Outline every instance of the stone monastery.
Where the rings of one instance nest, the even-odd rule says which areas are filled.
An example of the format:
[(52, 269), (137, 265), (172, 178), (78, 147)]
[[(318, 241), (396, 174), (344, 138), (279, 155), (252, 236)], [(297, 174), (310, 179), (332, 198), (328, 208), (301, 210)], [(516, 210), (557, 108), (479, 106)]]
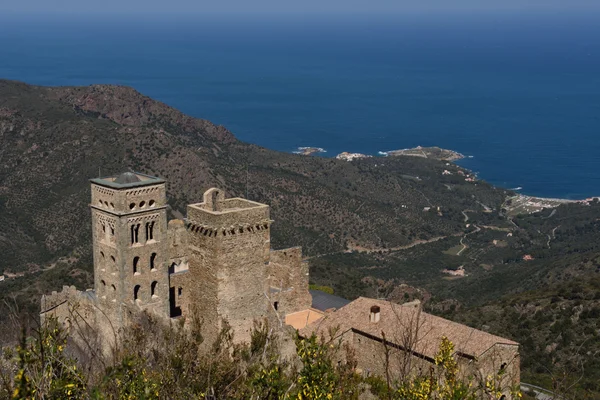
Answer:
[(518, 383), (519, 375), (518, 343), (422, 312), (419, 303), (400, 305), (381, 300), (360, 298), (352, 302), (320, 292), (308, 290), (308, 268), (299, 247), (277, 250), (270, 249), (270, 206), (241, 198), (226, 198), (222, 190), (212, 188), (205, 192), (201, 203), (187, 205), (187, 219), (168, 221), (165, 180), (139, 173), (126, 172), (116, 176), (91, 179), (91, 205), (94, 270), (94, 288), (83, 292), (69, 286), (42, 298), (41, 319), (51, 314), (70, 327), (74, 318), (81, 318), (107, 343), (116, 340), (117, 333), (144, 311), (165, 320), (201, 316), (204, 341), (213, 343), (225, 319), (232, 327), (235, 342), (249, 342), (254, 320), (276, 321), (271, 325), (299, 329), (302, 337), (339, 327), (337, 336), (355, 350), (359, 367), (365, 374), (382, 372), (385, 347), (413, 360), (410, 364), (422, 369), (431, 363), (443, 335), (455, 344), (458, 358), (475, 372), (487, 375), (503, 370), (509, 371), (513, 383)]

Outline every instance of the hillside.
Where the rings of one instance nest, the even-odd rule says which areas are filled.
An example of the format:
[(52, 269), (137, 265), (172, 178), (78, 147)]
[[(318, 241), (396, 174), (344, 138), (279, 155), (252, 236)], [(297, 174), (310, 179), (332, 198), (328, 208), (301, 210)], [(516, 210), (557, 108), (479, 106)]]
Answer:
[[(25, 273), (39, 275), (60, 257), (66, 257), (62, 263), (73, 279), (85, 280), (90, 271), (89, 178), (130, 169), (167, 178), (171, 213), (177, 216), (184, 214), (186, 204), (198, 201), (205, 190), (213, 185), (223, 188), (232, 196), (239, 195), (270, 204), (273, 218), (273, 248), (300, 244), (307, 255), (329, 254), (351, 248), (381, 248), (403, 246), (414, 242), (464, 232), (462, 209), (482, 209), (482, 204), (498, 208), (506, 196), (505, 190), (441, 175), (446, 166), (442, 162), (414, 157), (395, 157), (359, 160), (352, 162), (276, 152), (238, 141), (226, 128), (187, 116), (130, 88), (104, 85), (84, 87), (38, 87), (11, 81), (0, 81), (0, 253), (0, 272), (11, 279)], [(422, 212), (425, 207), (440, 208), (441, 212)], [(4, 287), (29, 285), (4, 282)], [(35, 303), (32, 292), (25, 297)]]
[[(598, 299), (588, 294), (600, 290), (597, 279), (600, 249), (600, 202), (563, 204), (556, 209), (514, 216), (503, 209), (508, 192), (477, 180), (457, 165), (426, 157), (376, 157), (351, 161), (282, 153), (241, 142), (226, 128), (189, 116), (126, 87), (103, 85), (84, 87), (39, 87), (0, 79), (0, 254), (0, 273), (8, 278), (0, 284), (0, 303), (23, 313), (36, 314), (40, 295), (72, 283), (83, 288), (91, 285), (89, 178), (132, 170), (167, 178), (171, 217), (182, 217), (186, 204), (199, 201), (203, 192), (213, 186), (224, 188), (230, 196), (241, 196), (272, 205), (272, 247), (301, 246), (311, 265), (311, 282), (332, 287), (337, 294), (351, 298), (361, 295), (389, 298), (400, 302), (415, 297), (427, 300), (430, 310), (477, 326), (488, 325), (492, 331), (523, 342), (525, 372), (541, 382), (549, 377), (534, 366), (553, 361), (541, 356), (543, 346), (554, 342), (557, 360), (573, 349), (551, 335), (555, 321), (567, 320), (567, 311), (559, 315), (559, 306), (569, 310), (582, 306), (589, 323), (583, 327), (587, 345), (597, 346), (598, 332), (593, 326)], [(560, 295), (563, 287), (572, 294), (575, 282), (585, 282), (585, 296), (575, 299)], [(587, 364), (588, 383), (600, 378), (597, 364)], [(573, 335), (580, 335), (580, 323), (559, 325)], [(597, 352), (581, 353), (582, 363), (591, 363)], [(540, 333), (527, 340), (526, 329), (535, 329), (539, 321)], [(526, 308), (517, 321), (511, 310), (517, 305)], [(552, 319), (537, 321), (545, 310), (557, 315)], [(0, 339), (7, 325), (0, 324)], [(535, 310), (525, 307), (530, 302), (536, 305)]]
[[(350, 163), (337, 160), (281, 153), (240, 142), (223, 127), (186, 116), (129, 88), (112, 86), (94, 86), (82, 88), (45, 88), (0, 80), (0, 206), (2, 210), (0, 251), (9, 256), (0, 261), (0, 270), (19, 272), (32, 263), (43, 263), (76, 250), (83, 255), (89, 245), (88, 210), (89, 178), (129, 169), (161, 176), (168, 180), (171, 205), (174, 211), (185, 212), (185, 204), (199, 200), (201, 193), (211, 186), (223, 187), (232, 195), (245, 195), (247, 182), (249, 198), (271, 204), (276, 222), (273, 230), (275, 246), (302, 244), (308, 254), (341, 250), (350, 242), (363, 246), (395, 246), (409, 243), (417, 237), (426, 238), (463, 231), (459, 209), (467, 207), (477, 208), (480, 201), (496, 207), (504, 198), (505, 192), (483, 183), (476, 185), (455, 183), (452, 197), (438, 174), (444, 165), (435, 161), (407, 158), (376, 159)], [(441, 206), (445, 209), (444, 217), (423, 213), (424, 206)]]

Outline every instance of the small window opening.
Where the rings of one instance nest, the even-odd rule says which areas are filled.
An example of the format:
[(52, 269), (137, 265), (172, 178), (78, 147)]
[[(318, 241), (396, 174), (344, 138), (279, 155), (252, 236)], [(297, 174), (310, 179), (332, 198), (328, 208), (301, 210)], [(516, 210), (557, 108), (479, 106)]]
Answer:
[(106, 226), (105, 224), (101, 224), (102, 232), (105, 233), (106, 231)]
[(150, 258), (150, 269), (153, 270), (155, 269), (155, 261), (157, 254), (153, 252)]
[(139, 204), (140, 209), (141, 208), (145, 207), (145, 201), (141, 201)]
[(155, 200), (150, 200), (148, 204), (150, 208), (151, 207), (154, 207), (155, 205)]
[(140, 272), (138, 268), (138, 264), (139, 264), (140, 257), (136, 256), (133, 260), (133, 272), (134, 274), (138, 274)]
[(182, 287), (179, 287), (178, 290), (178, 296), (181, 296), (183, 291)]
[(146, 240), (153, 240), (153, 234), (154, 222), (155, 221), (146, 223)]
[(130, 210), (134, 210), (136, 206), (136, 204), (134, 203), (130, 203), (130, 204), (129, 206)]
[(503, 373), (505, 370), (507, 365), (506, 363), (502, 363), (500, 368), (499, 373)]
[(157, 281), (153, 281), (151, 285), (151, 297), (156, 297), (156, 290), (158, 283)]
[(278, 308), (279, 302), (277, 301), (273, 303), (273, 306), (276, 311), (278, 310)]
[[(181, 316), (182, 314), (181, 306), (177, 306), (177, 301), (175, 293), (175, 288), (170, 286), (169, 291), (169, 299), (170, 311), (170, 315), (172, 318)], [(179, 288), (179, 293), (181, 293), (181, 288)]]
[(139, 298), (139, 294), (141, 286), (140, 285), (136, 285), (134, 288), (134, 300), (138, 300)]
[(131, 226), (131, 242), (132, 244), (137, 243), (139, 243), (139, 230), (140, 224), (136, 224)]
[(115, 228), (111, 226), (110, 228), (110, 232), (111, 236), (114, 236), (115, 234)]
[(113, 285), (111, 285), (111, 288), (113, 292), (116, 292), (116, 287), (113, 283)]

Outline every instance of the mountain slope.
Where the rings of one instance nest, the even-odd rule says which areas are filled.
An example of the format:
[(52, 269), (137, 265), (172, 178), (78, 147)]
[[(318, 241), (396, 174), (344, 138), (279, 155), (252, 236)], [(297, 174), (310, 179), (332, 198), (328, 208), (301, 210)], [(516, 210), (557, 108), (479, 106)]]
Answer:
[[(302, 245), (308, 255), (343, 250), (349, 243), (369, 247), (398, 246), (414, 240), (459, 232), (463, 229), (459, 209), (480, 207), (479, 202), (497, 207), (504, 198), (504, 191), (485, 184), (472, 185), (458, 182), (451, 193), (440, 178), (444, 164), (436, 161), (400, 157), (352, 162), (280, 153), (240, 142), (226, 129), (206, 121), (189, 117), (130, 88), (104, 85), (77, 88), (37, 87), (10, 81), (0, 81), (0, 252), (11, 255), (0, 260), (0, 270), (15, 272), (28, 268), (27, 263), (41, 264), (76, 251), (79, 258), (89, 253), (89, 178), (130, 169), (163, 177), (168, 180), (169, 197), (174, 211), (185, 213), (185, 204), (199, 200), (203, 191), (212, 186), (222, 187), (232, 195), (242, 195), (271, 204), (276, 222), (273, 230), (275, 246)], [(442, 217), (422, 212), (423, 207), (443, 205), (446, 211)]]

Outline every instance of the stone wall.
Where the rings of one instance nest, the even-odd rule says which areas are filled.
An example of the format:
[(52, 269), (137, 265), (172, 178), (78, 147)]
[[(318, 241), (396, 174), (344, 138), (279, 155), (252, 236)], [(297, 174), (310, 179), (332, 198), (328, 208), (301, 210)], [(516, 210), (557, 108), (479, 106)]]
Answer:
[[(403, 377), (414, 377), (421, 374), (428, 374), (431, 368), (435, 366), (433, 359), (421, 356), (415, 353), (411, 354), (392, 344), (387, 346), (387, 358), (386, 349), (381, 338), (373, 337), (356, 330), (351, 330), (342, 334), (342, 341), (352, 345), (357, 362), (357, 368), (366, 376), (375, 374), (384, 377), (386, 373), (386, 357), (388, 361), (390, 376), (394, 381)], [(501, 376), (501, 386), (506, 399), (510, 399), (510, 389), (519, 385), (520, 365), (518, 350), (518, 346), (510, 345), (496, 344), (477, 359), (457, 354), (453, 355), (459, 364), (460, 378), (466, 381), (471, 378), (475, 380), (474, 384), (481, 382), (485, 383), (487, 377)]]
[(55, 318), (69, 334), (70, 339), (76, 350), (80, 349), (80, 354), (99, 353), (109, 358), (112, 354), (121, 330), (114, 322), (114, 315), (106, 312), (95, 296), (93, 291), (78, 292), (73, 286), (69, 287), (64, 286), (61, 292), (56, 292), (42, 297), (40, 320), (43, 325), (49, 318)]
[(309, 276), (308, 263), (302, 262), (302, 251), (300, 247), (272, 251), (270, 253), (270, 258), (267, 268), (267, 277), (271, 302), (276, 310), (283, 316), (310, 308), (312, 303), (312, 298), (309, 292)]
[(191, 296), (189, 300), (189, 309), (199, 315), (205, 322), (205, 333), (207, 341), (214, 339), (221, 327), (221, 321), (225, 320), (232, 326), (235, 342), (249, 341), (252, 328), (255, 320), (262, 320), (270, 316), (266, 279), (266, 264), (269, 260), (270, 240), (269, 206), (241, 199), (224, 199), (223, 192), (218, 189), (211, 189), (204, 194), (204, 203), (188, 205), (188, 251), (190, 276), (187, 282)]
[[(488, 376), (501, 375), (501, 380), (502, 388), (507, 389), (519, 386), (520, 382), (520, 360), (519, 349), (517, 345), (511, 345), (499, 343), (491, 348), (479, 357), (477, 361), (477, 372), (481, 380)], [(508, 390), (505, 390), (504, 393), (508, 399), (510, 394)]]
[(215, 238), (218, 246), (218, 268), (217, 275), (219, 284), (218, 289), (218, 311), (219, 317), (228, 321), (234, 330), (236, 341), (249, 341), (254, 320), (261, 320), (267, 317), (270, 305), (266, 294), (266, 272), (264, 243), (269, 242), (269, 230), (263, 230)]
[(221, 326), (219, 316), (217, 312), (218, 298), (218, 271), (216, 238), (206, 235), (201, 231), (197, 231), (190, 226), (188, 230), (188, 250), (189, 272), (182, 278), (171, 274), (172, 286), (176, 283), (182, 290), (182, 310), (186, 319), (198, 318), (202, 325), (202, 332), (206, 343), (212, 343), (216, 338)]
[[(359, 331), (350, 331), (346, 334), (351, 336), (351, 343), (354, 350), (357, 361), (357, 366), (365, 376), (373, 375), (385, 376), (386, 370), (386, 347), (381, 339), (364, 334)], [(421, 373), (427, 373), (433, 364), (428, 360), (421, 357), (416, 356), (404, 351), (390, 343), (387, 347), (387, 356), (390, 374), (393, 379), (399, 379), (404, 376), (415, 376)]]

